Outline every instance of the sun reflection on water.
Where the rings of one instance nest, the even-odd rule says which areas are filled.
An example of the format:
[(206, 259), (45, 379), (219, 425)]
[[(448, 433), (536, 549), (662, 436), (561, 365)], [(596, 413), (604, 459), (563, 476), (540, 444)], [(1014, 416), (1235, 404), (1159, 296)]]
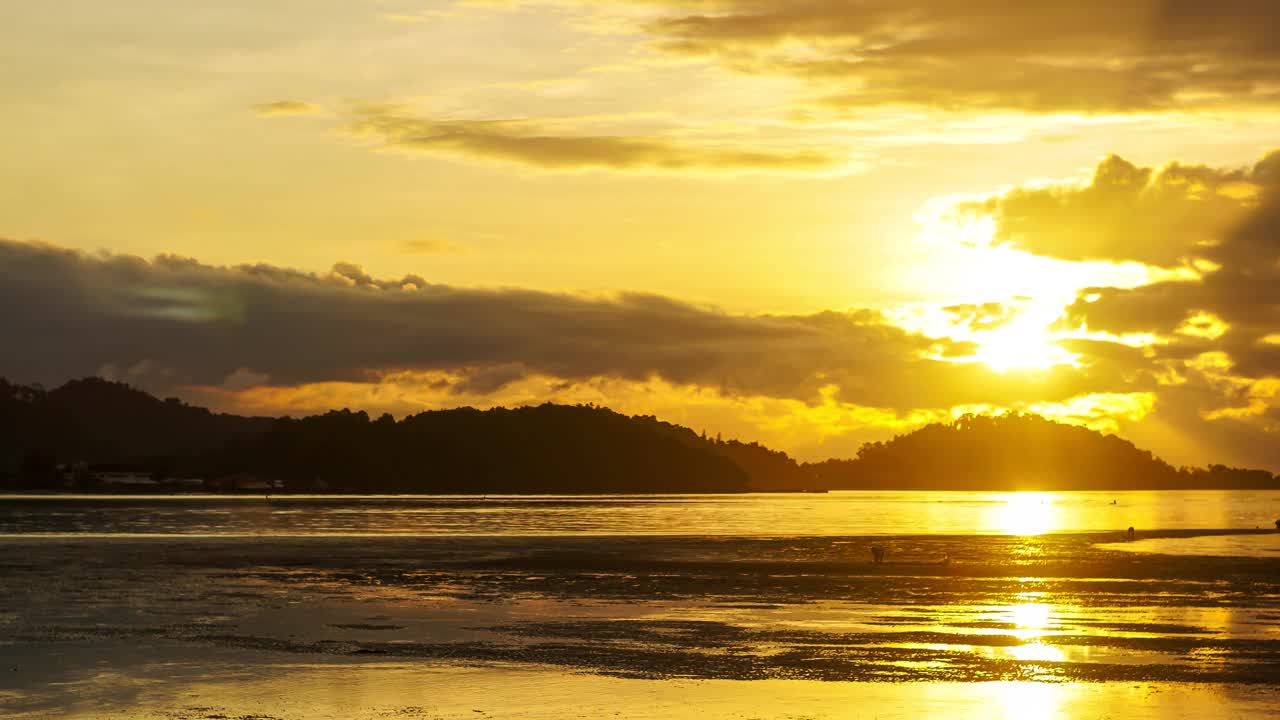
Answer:
[(1059, 527), (1059, 519), (1053, 493), (1037, 492), (1014, 492), (999, 496), (1004, 500), (993, 528), (1005, 533), (1015, 535), (1037, 535), (1053, 531)]
[(1009, 720), (1047, 720), (1058, 717), (1062, 696), (1061, 686), (1036, 682), (1009, 682), (998, 683), (999, 701), (1003, 717)]
[(1023, 639), (1037, 637), (1045, 631), (1049, 623), (1052, 608), (1048, 605), (1031, 602), (1023, 604), (1011, 606), (1008, 611), (1009, 621), (1015, 625)]
[(1041, 639), (1050, 628), (1053, 611), (1053, 606), (1033, 601), (1008, 607), (1002, 614), (1016, 628), (1011, 633), (1026, 643), (1006, 649), (1008, 654), (1017, 660), (1031, 662), (1054, 662), (1066, 660), (1065, 654), (1059, 647), (1044, 643)]

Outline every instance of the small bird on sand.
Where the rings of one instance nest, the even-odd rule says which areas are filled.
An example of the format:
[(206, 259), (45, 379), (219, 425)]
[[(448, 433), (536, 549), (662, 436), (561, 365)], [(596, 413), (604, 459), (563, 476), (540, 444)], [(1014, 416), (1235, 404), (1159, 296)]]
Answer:
[(1127, 530), (1126, 534), (1129, 541), (1135, 540), (1136, 533), (1134, 527), (1130, 526)]

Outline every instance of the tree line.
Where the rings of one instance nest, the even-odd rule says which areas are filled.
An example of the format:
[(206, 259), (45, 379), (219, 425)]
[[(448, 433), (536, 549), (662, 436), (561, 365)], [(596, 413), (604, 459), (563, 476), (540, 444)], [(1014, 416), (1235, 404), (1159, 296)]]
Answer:
[(885, 442), (865, 443), (854, 458), (804, 463), (759, 444), (720, 439), (648, 416), (627, 416), (593, 405), (433, 410), (398, 419), (342, 409), (304, 418), (246, 417), (215, 413), (172, 398), (160, 399), (123, 384), (87, 377), (52, 390), (0, 381), (0, 482), (11, 489), (68, 488), (67, 464), (125, 466), (159, 477), (202, 478), (216, 488), (220, 478), (249, 476), (270, 479), (287, 491), (422, 493), (606, 493), (740, 492), (750, 490), (930, 490), (1280, 488), (1271, 472), (1215, 466), (1178, 469), (1123, 439), (1029, 414), (967, 415), (949, 423), (933, 423)]

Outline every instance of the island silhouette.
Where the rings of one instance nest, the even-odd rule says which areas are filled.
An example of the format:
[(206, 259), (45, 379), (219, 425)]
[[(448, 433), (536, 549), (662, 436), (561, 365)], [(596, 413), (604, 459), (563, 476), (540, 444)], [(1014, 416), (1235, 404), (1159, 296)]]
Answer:
[(215, 413), (173, 398), (161, 399), (122, 383), (87, 377), (50, 390), (0, 380), (0, 487), (12, 491), (170, 492), (175, 491), (496, 494), (610, 493), (728, 493), (753, 491), (896, 490), (994, 490), (1280, 489), (1280, 480), (1268, 471), (1225, 467), (1177, 468), (1121, 438), (1027, 414), (967, 415), (949, 423), (933, 423), (885, 442), (865, 443), (854, 458), (804, 463), (763, 445), (713, 437), (649, 416), (627, 416), (597, 405), (544, 405), (512, 408), (431, 410), (399, 419), (343, 409), (303, 418), (248, 417)]

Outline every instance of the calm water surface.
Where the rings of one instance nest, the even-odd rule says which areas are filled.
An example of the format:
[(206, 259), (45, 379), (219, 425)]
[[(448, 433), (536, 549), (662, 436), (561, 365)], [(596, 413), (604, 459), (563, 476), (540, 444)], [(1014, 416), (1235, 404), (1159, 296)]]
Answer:
[[(846, 492), (825, 494), (526, 497), (5, 496), (0, 502), (0, 717), (142, 720), (451, 718), (685, 718), (739, 720), (767, 718), (1156, 719), (1272, 716), (1280, 708), (1280, 532), (1251, 532), (1280, 518), (1280, 491), (1188, 491), (1097, 493)], [(870, 547), (887, 547), (890, 563), (872, 564)], [(1114, 543), (1131, 524), (1140, 539)]]
[(1019, 493), (854, 491), (819, 494), (480, 497), (438, 496), (163, 496), (9, 496), (0, 501), (0, 535), (187, 535), (350, 536), (373, 535), (619, 535), (810, 536), (936, 534), (985, 534), (1034, 535), (1053, 532), (1091, 532), (1121, 530), (1133, 526), (1142, 530), (1271, 528), (1280, 516), (1280, 491), (1028, 492)]

